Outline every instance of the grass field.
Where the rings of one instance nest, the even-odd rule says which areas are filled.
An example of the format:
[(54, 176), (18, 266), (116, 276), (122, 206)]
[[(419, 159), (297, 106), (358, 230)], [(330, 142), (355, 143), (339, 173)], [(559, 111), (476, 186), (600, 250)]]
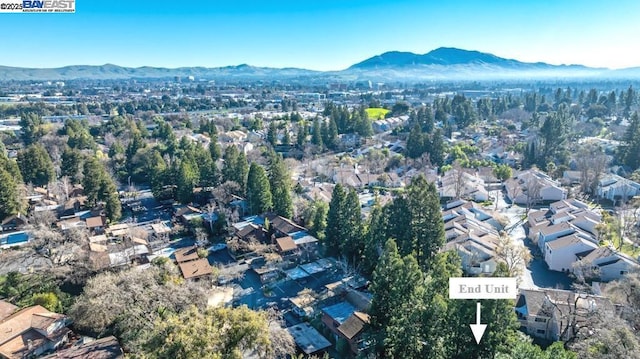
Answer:
[(384, 117), (389, 111), (388, 109), (380, 108), (367, 108), (365, 110), (369, 118), (375, 120), (384, 118)]

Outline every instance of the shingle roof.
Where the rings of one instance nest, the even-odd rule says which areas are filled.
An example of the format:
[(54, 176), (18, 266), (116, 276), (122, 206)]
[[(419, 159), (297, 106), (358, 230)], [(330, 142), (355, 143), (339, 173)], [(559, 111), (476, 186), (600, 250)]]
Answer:
[(175, 256), (176, 260), (178, 263), (190, 261), (194, 260), (199, 258), (198, 255), (196, 246), (192, 246), (190, 247), (182, 248), (175, 251)]
[(119, 359), (124, 358), (122, 349), (116, 338), (112, 336), (110, 336), (76, 346), (73, 346), (67, 349), (62, 350), (42, 358), (43, 359)]
[(213, 273), (213, 269), (206, 258), (201, 258), (203, 259), (194, 260), (187, 262), (183, 262), (179, 264), (180, 269), (185, 279), (189, 279), (211, 274)]

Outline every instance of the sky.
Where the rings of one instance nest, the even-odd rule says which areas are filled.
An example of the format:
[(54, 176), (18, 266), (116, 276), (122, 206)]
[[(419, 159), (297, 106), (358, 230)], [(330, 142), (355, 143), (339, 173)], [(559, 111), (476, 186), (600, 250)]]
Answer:
[(640, 36), (640, 0), (603, 1), (599, 0), (356, 0), (173, 0), (76, 0), (76, 14), (14, 13), (0, 15), (0, 65), (26, 67), (57, 67), (69, 65), (99, 65), (107, 63), (131, 67), (146, 66), (169, 67), (198, 66), (213, 67), (244, 64), (272, 67), (296, 67), (317, 70), (340, 70), (386, 51), (409, 51), (421, 54), (442, 46), (493, 53), (498, 56), (529, 62), (541, 61), (553, 64), (580, 64), (596, 67), (620, 68), (640, 66), (640, 52), (637, 47)]

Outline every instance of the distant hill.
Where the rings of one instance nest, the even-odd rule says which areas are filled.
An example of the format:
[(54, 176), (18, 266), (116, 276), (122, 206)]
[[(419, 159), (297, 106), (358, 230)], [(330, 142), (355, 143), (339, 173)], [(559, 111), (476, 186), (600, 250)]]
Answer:
[(442, 47), (421, 55), (409, 52), (392, 51), (367, 59), (341, 71), (331, 71), (325, 72), (294, 68), (271, 68), (250, 66), (246, 64), (214, 68), (196, 67), (169, 68), (147, 67), (130, 68), (109, 64), (98, 66), (77, 65), (46, 69), (36, 68), (24, 68), (0, 66), (0, 81), (25, 81), (92, 79), (157, 79), (193, 76), (199, 79), (232, 80), (343, 81), (401, 81), (405, 82), (437, 80), (463, 80), (573, 78), (596, 79), (610, 79), (640, 78), (640, 68), (613, 70), (601, 68), (592, 68), (580, 65), (553, 65), (541, 62), (531, 63), (499, 57), (493, 54), (446, 47)]
[(45, 80), (63, 80), (86, 79), (102, 80), (107, 79), (131, 79), (156, 78), (156, 79), (193, 76), (199, 78), (211, 79), (234, 78), (242, 79), (281, 78), (288, 78), (313, 75), (318, 72), (309, 70), (290, 68), (277, 69), (273, 68), (255, 67), (244, 64), (243, 65), (214, 68), (196, 67), (168, 68), (150, 67), (146, 66), (137, 68), (123, 67), (111, 64), (106, 64), (98, 66), (80, 65), (67, 66), (59, 68), (25, 68), (0, 66), (0, 81), (15, 80), (19, 81), (30, 80), (38, 81)]

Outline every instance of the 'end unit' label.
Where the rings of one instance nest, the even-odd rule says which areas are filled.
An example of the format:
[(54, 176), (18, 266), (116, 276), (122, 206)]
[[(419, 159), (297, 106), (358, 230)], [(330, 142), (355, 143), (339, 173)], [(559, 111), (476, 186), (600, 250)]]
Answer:
[(449, 278), (449, 299), (516, 299), (517, 295), (517, 285), (516, 278), (496, 277), (468, 277)]

